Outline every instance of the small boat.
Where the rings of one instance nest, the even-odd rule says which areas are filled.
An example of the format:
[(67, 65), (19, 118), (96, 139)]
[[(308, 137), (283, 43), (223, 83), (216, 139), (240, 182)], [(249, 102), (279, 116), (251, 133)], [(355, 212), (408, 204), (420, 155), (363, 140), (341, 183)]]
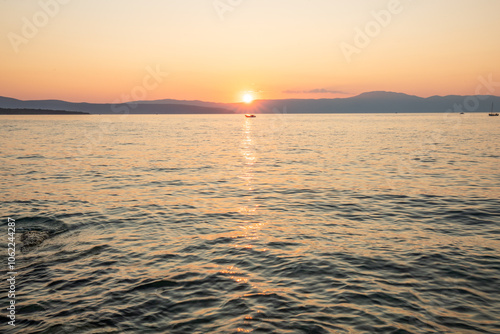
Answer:
[(250, 118), (255, 118), (256, 116), (252, 114), (245, 114), (245, 117)]
[(498, 113), (494, 113), (493, 110), (493, 101), (491, 107), (491, 113), (490, 111), (489, 116), (499, 116), (499, 114)]

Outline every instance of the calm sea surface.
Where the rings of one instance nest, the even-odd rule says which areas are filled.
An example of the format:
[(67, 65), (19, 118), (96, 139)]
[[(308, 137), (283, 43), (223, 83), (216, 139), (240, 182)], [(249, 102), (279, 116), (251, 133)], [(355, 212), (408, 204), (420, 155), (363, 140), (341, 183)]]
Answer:
[[(248, 119), (241, 115), (145, 116), (1, 116), (0, 146), (2, 241), (1, 259), (2, 285), (2, 333), (423, 333), (500, 333), (500, 119), (481, 114), (376, 114), (354, 115), (291, 115), (279, 113)], [(7, 325), (7, 217), (16, 219), (16, 328)], [(45, 230), (51, 237), (38, 246), (21, 249), (19, 239), (24, 230)]]

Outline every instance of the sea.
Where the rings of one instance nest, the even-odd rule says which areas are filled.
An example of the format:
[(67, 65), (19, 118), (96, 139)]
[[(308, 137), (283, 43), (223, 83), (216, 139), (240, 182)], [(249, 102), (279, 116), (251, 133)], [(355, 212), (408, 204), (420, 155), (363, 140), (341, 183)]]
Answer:
[[(0, 256), (2, 333), (410, 333), (500, 333), (500, 119), (482, 114), (395, 114), (287, 114), (285, 110), (250, 118), (239, 115), (82, 115), (60, 116), (0, 116), (0, 181), (2, 250)], [(21, 241), (27, 231), (45, 232), (43, 242), (26, 247)], [(15, 225), (15, 256), (8, 253), (8, 222)], [(8, 308), (14, 300), (14, 324)], [(15, 296), (8, 295), (14, 286)]]

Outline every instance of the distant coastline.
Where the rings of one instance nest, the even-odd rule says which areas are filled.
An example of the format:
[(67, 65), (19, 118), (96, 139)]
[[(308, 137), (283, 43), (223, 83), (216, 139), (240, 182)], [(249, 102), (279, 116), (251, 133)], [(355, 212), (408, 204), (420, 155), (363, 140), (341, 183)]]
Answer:
[[(328, 99), (257, 99), (250, 103), (222, 103), (201, 101), (165, 99), (161, 100), (127, 102), (114, 104), (106, 103), (70, 102), (59, 100), (30, 100), (26, 101), (0, 96), (0, 109), (9, 110), (9, 114), (66, 114), (100, 114), (104, 115), (145, 114), (254, 114), (298, 113), (303, 114), (330, 113), (482, 113), (490, 113), (491, 103), (497, 106), (500, 105), (500, 96), (488, 95), (482, 95), (462, 96), (458, 95), (422, 97), (393, 92), (376, 91), (361, 94), (353, 97)], [(0, 114), (6, 114), (1, 110)]]
[(57, 110), (39, 109), (12, 109), (0, 108), (0, 115), (89, 115), (91, 114), (86, 112), (72, 111)]

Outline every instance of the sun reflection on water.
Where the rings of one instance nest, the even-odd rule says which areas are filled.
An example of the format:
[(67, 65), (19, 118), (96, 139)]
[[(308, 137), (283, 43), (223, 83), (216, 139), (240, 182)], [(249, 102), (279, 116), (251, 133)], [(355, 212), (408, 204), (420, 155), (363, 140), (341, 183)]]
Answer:
[[(246, 118), (242, 125), (242, 138), (240, 143), (241, 167), (238, 178), (243, 181), (241, 185), (243, 192), (250, 196), (242, 196), (242, 200), (236, 209), (238, 213), (249, 218), (241, 221), (237, 222), (239, 229), (226, 234), (235, 241), (229, 245), (232, 249), (244, 252), (267, 252), (268, 249), (257, 246), (260, 238), (260, 234), (266, 223), (258, 221), (259, 217), (258, 209), (260, 205), (255, 202), (255, 197), (251, 196), (255, 191), (257, 182), (255, 176), (255, 171), (257, 167), (258, 157), (258, 152), (256, 148), (255, 134), (254, 130), (255, 126), (254, 119)], [(262, 291), (259, 283), (261, 279), (254, 277), (250, 277), (237, 268), (239, 263), (234, 264), (220, 269), (219, 273), (229, 277), (229, 278), (238, 283), (249, 284), (258, 291)]]
[[(255, 141), (253, 138), (253, 119), (246, 118), (243, 124), (242, 129), (242, 139), (240, 147), (240, 151), (242, 155), (243, 159), (243, 170), (239, 178), (243, 180), (245, 188), (250, 192), (254, 190), (255, 167), (257, 160), (257, 156), (255, 146)], [(256, 211), (257, 205), (252, 208), (250, 204), (249, 206), (243, 207), (237, 211), (242, 212), (251, 213)]]

